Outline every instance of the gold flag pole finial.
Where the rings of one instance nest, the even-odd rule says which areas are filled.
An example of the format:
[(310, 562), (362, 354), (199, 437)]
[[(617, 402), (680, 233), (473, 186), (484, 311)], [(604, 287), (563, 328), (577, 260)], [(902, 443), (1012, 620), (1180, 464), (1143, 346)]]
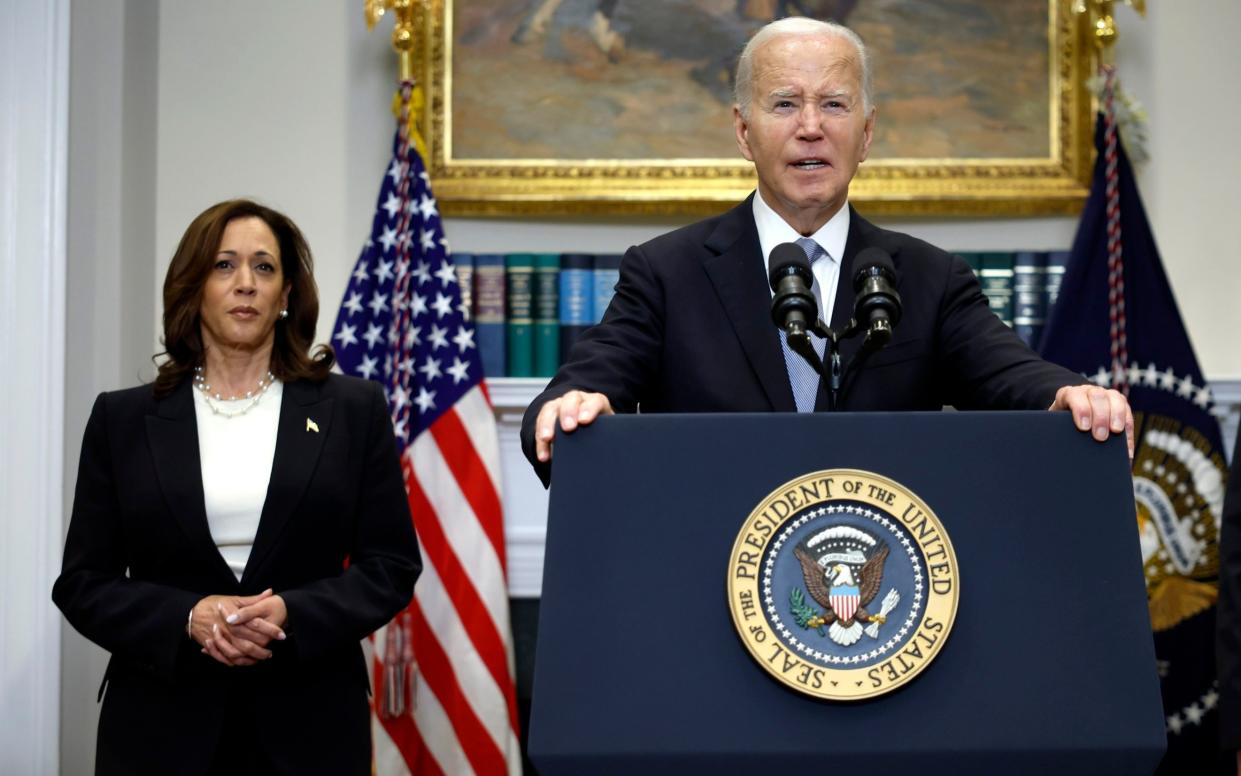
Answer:
[[(1113, 47), (1118, 34), (1113, 14), (1114, 6), (1117, 0), (1073, 0), (1072, 11), (1077, 14), (1088, 14), (1094, 42), (1098, 51), (1100, 64), (1111, 64), (1114, 57)], [(1124, 4), (1131, 6), (1140, 15), (1145, 16), (1145, 0), (1123, 0)]]
[[(1097, 65), (1094, 76), (1087, 80), (1087, 86), (1097, 101), (1097, 109), (1105, 115), (1109, 124), (1119, 130), (1131, 162), (1139, 166), (1147, 160), (1146, 115), (1140, 103), (1122, 90), (1116, 77), (1114, 47), (1118, 34), (1113, 14), (1114, 8), (1120, 0), (1072, 0), (1072, 12), (1085, 17), (1089, 23), (1097, 52)], [(1145, 18), (1146, 0), (1122, 0)]]
[(423, 0), (364, 0), (364, 12), (368, 30), (373, 30), (381, 17), (388, 11), (392, 11), (395, 17), (395, 24), (392, 36), (392, 45), (398, 56), (399, 77), (403, 81), (414, 79), (414, 42), (415, 16)]
[(424, 107), (424, 95), (421, 86), (414, 82), (418, 66), (415, 55), (416, 30), (420, 28), (418, 15), (428, 13), (428, 0), (364, 0), (364, 12), (368, 30), (373, 30), (382, 16), (390, 10), (396, 18), (392, 36), (392, 46), (398, 56), (399, 78), (401, 85), (393, 99), (392, 109), (395, 116), (402, 120), (409, 139), (424, 160), (430, 158), (427, 146), (417, 124)]

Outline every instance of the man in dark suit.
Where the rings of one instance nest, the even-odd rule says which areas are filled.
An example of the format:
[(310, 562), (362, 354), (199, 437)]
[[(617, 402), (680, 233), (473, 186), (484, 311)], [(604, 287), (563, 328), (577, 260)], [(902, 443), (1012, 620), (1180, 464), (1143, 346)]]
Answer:
[[(1121, 393), (1081, 384), (1080, 376), (1041, 360), (992, 314), (970, 269), (962, 260), (910, 236), (881, 229), (861, 218), (847, 203), (849, 183), (869, 151), (875, 120), (866, 50), (858, 37), (844, 26), (792, 17), (767, 25), (749, 41), (738, 63), (734, 123), (739, 151), (756, 166), (758, 191), (729, 212), (657, 238), (626, 253), (614, 298), (601, 324), (584, 334), (548, 387), (528, 408), (522, 425), (522, 447), (546, 485), (550, 477), (551, 444), (557, 422), (566, 434), (611, 412), (806, 411), (826, 408), (825, 390), (808, 379), (801, 358), (789, 350), (771, 321), (766, 262), (776, 244), (799, 241), (810, 260), (823, 315), (839, 331), (851, 316), (853, 261), (863, 248), (879, 247), (892, 256), (904, 313), (893, 342), (845, 379), (841, 410), (937, 410), (948, 404), (961, 408), (1070, 410), (1078, 428), (1104, 440), (1110, 433), (1127, 432), (1132, 456), (1132, 415)], [(855, 339), (841, 347), (846, 365), (860, 346)]]

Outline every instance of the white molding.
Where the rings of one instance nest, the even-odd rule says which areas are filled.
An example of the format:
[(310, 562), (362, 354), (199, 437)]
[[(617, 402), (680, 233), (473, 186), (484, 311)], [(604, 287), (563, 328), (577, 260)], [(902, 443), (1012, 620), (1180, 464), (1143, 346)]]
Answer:
[(0, 193), (0, 360), (6, 375), (0, 383), (0, 574), (0, 720), (0, 773), (54, 773), (59, 771), (60, 617), (50, 600), (50, 587), (60, 567), (63, 520), (63, 453), (68, 87), (69, 0), (10, 0), (0, 18)]
[(516, 598), (540, 598), (546, 530), (548, 495), (524, 457), (520, 445), (520, 425), (524, 409), (546, 384), (546, 378), (506, 378), (488, 381), (488, 391), (495, 409), (502, 474), (502, 499), (504, 516), (509, 595)]
[(544, 507), (542, 518), (544, 523), (540, 526), (506, 527), (506, 546), (508, 569), (509, 595), (514, 598), (540, 598), (546, 535), (546, 511)]
[(1217, 404), (1234, 408), (1241, 404), (1241, 378), (1209, 380), (1214, 397)]
[(526, 407), (546, 386), (550, 378), (542, 377), (538, 378), (491, 378), (486, 381), (488, 392), (493, 405), (498, 412), (510, 413), (515, 410), (520, 416)]
[(1241, 378), (1233, 379), (1209, 380), (1215, 404), (1213, 413), (1220, 419), (1222, 440), (1226, 455), (1231, 462), (1237, 452), (1232, 448), (1237, 438), (1238, 423), (1241, 423)]

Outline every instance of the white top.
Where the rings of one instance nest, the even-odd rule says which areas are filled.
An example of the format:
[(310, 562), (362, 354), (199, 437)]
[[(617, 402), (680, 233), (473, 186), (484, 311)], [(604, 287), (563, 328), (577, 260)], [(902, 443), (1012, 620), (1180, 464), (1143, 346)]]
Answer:
[[(273, 465), (282, 395), (282, 382), (275, 381), (257, 403), (246, 414), (230, 417), (215, 414), (200, 390), (193, 388), (199, 444), (206, 514), (212, 538), (225, 561), (240, 581), (250, 555), (265, 501)], [(223, 412), (238, 411), (252, 400), (222, 401), (211, 399)]]
[[(814, 262), (811, 267), (822, 294), (820, 317), (830, 327), (840, 270), (840, 264), (846, 244), (850, 222), (849, 208), (846, 204), (816, 232), (809, 236), (827, 252), (827, 259)], [(753, 212), (768, 278), (770, 273), (769, 261), (772, 250), (778, 245), (795, 241), (803, 237), (764, 201), (760, 192), (756, 190), (752, 205)]]

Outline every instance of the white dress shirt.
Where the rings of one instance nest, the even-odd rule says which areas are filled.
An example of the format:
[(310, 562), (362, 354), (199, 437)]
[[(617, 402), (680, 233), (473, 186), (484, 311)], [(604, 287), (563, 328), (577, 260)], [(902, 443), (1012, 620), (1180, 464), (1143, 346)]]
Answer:
[[(838, 212), (810, 237), (826, 251), (829, 256), (814, 263), (812, 269), (822, 295), (820, 317), (826, 325), (830, 325), (840, 271), (840, 265), (848, 235), (850, 220), (849, 208), (847, 202)], [(767, 276), (770, 272), (769, 259), (773, 248), (783, 243), (793, 242), (803, 237), (768, 205), (763, 199), (760, 192), (756, 190), (752, 203), (752, 207)]]

